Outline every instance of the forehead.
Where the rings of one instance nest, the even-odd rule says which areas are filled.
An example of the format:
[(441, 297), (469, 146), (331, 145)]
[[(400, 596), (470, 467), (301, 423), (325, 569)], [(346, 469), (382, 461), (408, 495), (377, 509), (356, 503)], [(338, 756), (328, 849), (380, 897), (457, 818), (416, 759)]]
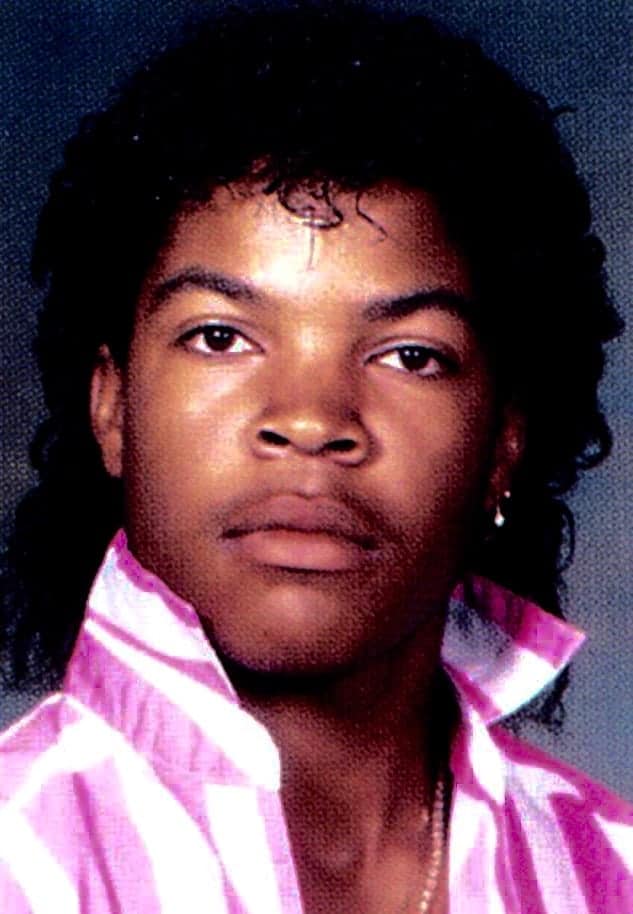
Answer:
[(178, 216), (153, 274), (158, 281), (192, 267), (208, 267), (245, 280), (270, 297), (296, 296), (299, 292), (320, 294), (331, 288), (359, 299), (385, 294), (404, 294), (419, 288), (445, 288), (465, 294), (471, 292), (467, 265), (447, 236), (441, 213), (430, 194), (393, 183), (384, 183), (361, 193), (336, 192), (326, 201), (300, 189), (282, 203), (276, 194), (266, 194), (253, 183), (218, 188), (208, 203), (187, 210)]

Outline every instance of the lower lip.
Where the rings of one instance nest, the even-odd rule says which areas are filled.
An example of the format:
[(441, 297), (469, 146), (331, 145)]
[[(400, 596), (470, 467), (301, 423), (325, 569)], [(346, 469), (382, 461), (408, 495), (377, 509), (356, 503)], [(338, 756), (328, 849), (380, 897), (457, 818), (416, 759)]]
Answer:
[(357, 568), (366, 560), (371, 551), (356, 543), (343, 537), (326, 533), (289, 530), (264, 530), (242, 535), (232, 540), (232, 546), (248, 559), (260, 564), (299, 570), (314, 571), (342, 571)]

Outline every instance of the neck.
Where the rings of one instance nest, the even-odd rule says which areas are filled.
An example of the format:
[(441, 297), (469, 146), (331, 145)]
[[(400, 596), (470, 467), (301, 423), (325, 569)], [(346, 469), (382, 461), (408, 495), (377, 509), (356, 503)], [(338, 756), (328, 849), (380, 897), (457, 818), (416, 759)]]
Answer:
[(282, 799), (297, 863), (337, 878), (366, 867), (389, 839), (419, 840), (421, 811), (431, 807), (439, 770), (445, 770), (450, 742), (456, 718), (456, 705), (451, 688), (440, 667), (441, 632), (430, 642), (428, 631), (417, 633), (386, 654), (348, 672), (302, 680), (255, 675), (231, 668), (229, 672), (244, 706), (268, 728), (280, 751), (282, 766)]

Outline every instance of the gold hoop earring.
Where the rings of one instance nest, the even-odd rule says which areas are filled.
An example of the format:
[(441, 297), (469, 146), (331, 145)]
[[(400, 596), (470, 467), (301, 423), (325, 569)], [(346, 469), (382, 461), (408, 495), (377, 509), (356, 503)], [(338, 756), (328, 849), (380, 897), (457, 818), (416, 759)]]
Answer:
[[(496, 509), (493, 521), (494, 525), (498, 529), (502, 528), (506, 522), (506, 518), (501, 507), (501, 498), (499, 498), (496, 505)], [(510, 490), (505, 490), (502, 496), (504, 500), (509, 500), (511, 496)]]

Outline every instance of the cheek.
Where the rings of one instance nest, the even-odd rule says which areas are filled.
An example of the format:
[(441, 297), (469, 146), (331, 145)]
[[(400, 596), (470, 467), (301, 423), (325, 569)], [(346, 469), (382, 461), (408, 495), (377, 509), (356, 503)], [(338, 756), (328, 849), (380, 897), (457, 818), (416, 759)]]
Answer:
[(235, 464), (255, 403), (255, 393), (229, 373), (216, 372), (163, 370), (132, 373), (127, 395), (129, 407), (126, 411), (124, 452), (126, 475), (138, 488), (141, 483), (146, 492), (161, 489), (163, 498), (174, 500), (189, 491), (193, 497), (205, 478), (211, 483)]
[(481, 497), (482, 487), (489, 470), (492, 432), (492, 418), (485, 392), (470, 389), (462, 393), (453, 391), (442, 392), (431, 388), (427, 397), (418, 397), (414, 404), (402, 398), (392, 400), (382, 412), (382, 419), (378, 421), (380, 438), (385, 448), (383, 456), (389, 466), (389, 472), (381, 474), (383, 491), (407, 518), (444, 514), (461, 516)]

